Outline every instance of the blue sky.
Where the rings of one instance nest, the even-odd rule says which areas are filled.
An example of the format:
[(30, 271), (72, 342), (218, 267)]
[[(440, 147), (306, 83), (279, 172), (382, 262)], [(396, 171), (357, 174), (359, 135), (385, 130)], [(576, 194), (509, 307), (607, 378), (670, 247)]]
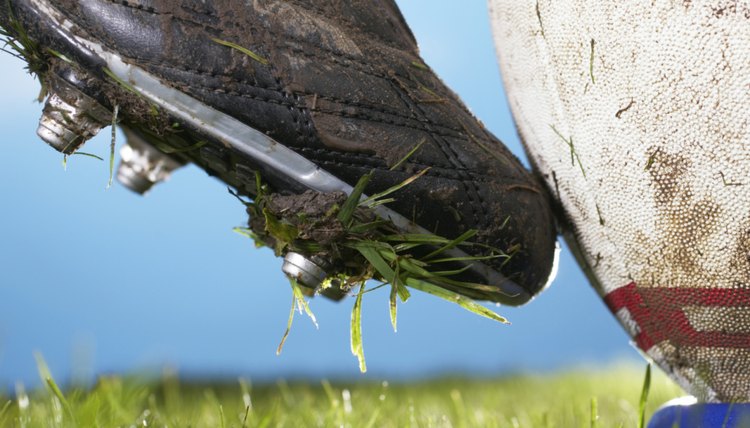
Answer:
[[(563, 253), (558, 279), (548, 291), (524, 308), (495, 308), (514, 322), (510, 327), (496, 324), (426, 295), (414, 294), (412, 300), (399, 308), (399, 333), (392, 333), (388, 316), (387, 291), (370, 294), (364, 299), (364, 346), (370, 372), (361, 376), (349, 351), (349, 321), (352, 299), (338, 304), (316, 298), (311, 304), (321, 326), (317, 331), (307, 319), (298, 316), (283, 354), (277, 358), (274, 351), (284, 330), (292, 293), (280, 270), (281, 261), (230, 230), (246, 221), (243, 207), (227, 193), (226, 187), (193, 166), (182, 170), (143, 199), (117, 185), (105, 191), (108, 175), (107, 163), (75, 155), (63, 171), (61, 156), (36, 138), (35, 129), (42, 106), (34, 102), (39, 86), (22, 69), (22, 64), (6, 54), (0, 55), (0, 148), (0, 363), (0, 388), (18, 380), (32, 384), (37, 380), (33, 351), (41, 352), (58, 378), (89, 377), (94, 373), (134, 372), (170, 366), (187, 375), (235, 377), (241, 375), (263, 380), (283, 377), (397, 379), (429, 376), (449, 372), (489, 375), (518, 370), (535, 372), (638, 359), (626, 336), (587, 283), (566, 249)], [(399, 3), (419, 42), (425, 59), (461, 97), (478, 117), (519, 156), (524, 157), (503, 94), (484, 2), (405, 0)], [(99, 138), (89, 142), (84, 150), (107, 157), (109, 140), (106, 129)]]

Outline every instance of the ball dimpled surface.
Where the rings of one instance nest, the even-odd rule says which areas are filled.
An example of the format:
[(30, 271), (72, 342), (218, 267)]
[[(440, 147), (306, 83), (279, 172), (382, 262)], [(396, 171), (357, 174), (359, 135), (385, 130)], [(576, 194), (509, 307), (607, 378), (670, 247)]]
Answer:
[(661, 0), (626, 2), (583, 0), (489, 0), (500, 65), (514, 117), (532, 161), (563, 210), (569, 242), (575, 247), (580, 261), (598, 292), (640, 348), (687, 390), (705, 401), (750, 401), (750, 3), (736, 0), (676, 1)]

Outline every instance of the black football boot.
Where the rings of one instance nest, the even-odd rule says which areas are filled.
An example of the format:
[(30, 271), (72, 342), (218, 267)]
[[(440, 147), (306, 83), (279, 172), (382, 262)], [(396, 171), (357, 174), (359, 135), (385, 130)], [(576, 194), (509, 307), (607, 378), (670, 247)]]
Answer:
[[(444, 246), (442, 270), (455, 273), (443, 286), (473, 298), (515, 304), (527, 302), (549, 282), (556, 256), (556, 233), (552, 214), (542, 187), (517, 159), (473, 117), (454, 93), (421, 61), (415, 40), (393, 0), (1, 0), (0, 24), (49, 92), (38, 134), (63, 153), (72, 153), (101, 128), (116, 121), (129, 135), (118, 177), (126, 186), (142, 193), (185, 162), (193, 162), (248, 197), (265, 199), (262, 207), (250, 203), (252, 230), (286, 258), (285, 271), (313, 288), (325, 278), (352, 271), (352, 264), (364, 264), (338, 245), (353, 233), (367, 241), (367, 224), (420, 241), (426, 234), (451, 239), (470, 236), (472, 244), (452, 245), (436, 238), (431, 247), (403, 245), (411, 257), (435, 260), (434, 250)], [(340, 213), (353, 189), (363, 176), (369, 177), (362, 199), (395, 187), (418, 174), (423, 175), (388, 196), (389, 203), (356, 210), (357, 227), (330, 213)], [(278, 245), (285, 232), (291, 229), (300, 245)], [(306, 228), (300, 222), (311, 217), (319, 218)]]

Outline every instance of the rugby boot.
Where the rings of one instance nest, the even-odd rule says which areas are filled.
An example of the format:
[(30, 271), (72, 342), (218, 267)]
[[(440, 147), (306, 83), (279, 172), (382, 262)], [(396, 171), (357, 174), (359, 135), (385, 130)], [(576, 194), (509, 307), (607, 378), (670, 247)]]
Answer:
[[(390, 222), (400, 234), (430, 233), (451, 240), (476, 230), (470, 244), (445, 249), (456, 264), (456, 280), (484, 286), (458, 290), (466, 296), (511, 304), (525, 303), (546, 286), (552, 274), (556, 253), (556, 229), (546, 193), (533, 175), (478, 121), (420, 58), (415, 40), (393, 0), (295, 1), (99, 0), (11, 0), (0, 12), (0, 23), (20, 47), (30, 66), (50, 91), (39, 134), (59, 150), (70, 154), (101, 127), (116, 120), (138, 142), (125, 157), (127, 166), (119, 175), (129, 187), (142, 191), (161, 178), (152, 171), (159, 164), (159, 173), (191, 161), (252, 199), (260, 192), (276, 197), (255, 219), (266, 222), (269, 211), (304, 216), (316, 213), (315, 201), (339, 207), (361, 178), (369, 176), (364, 195), (375, 195), (418, 175), (422, 175), (390, 195), (388, 205), (373, 207), (375, 217)], [(285, 271), (313, 284), (330, 275), (331, 260), (316, 261), (312, 255), (276, 248), (286, 258)], [(335, 240), (336, 236), (317, 236), (316, 240)]]

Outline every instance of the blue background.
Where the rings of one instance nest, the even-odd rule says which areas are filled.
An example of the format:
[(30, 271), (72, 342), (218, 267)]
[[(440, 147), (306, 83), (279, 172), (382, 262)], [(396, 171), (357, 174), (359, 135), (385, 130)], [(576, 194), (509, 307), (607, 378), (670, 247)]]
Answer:
[[(194, 167), (185, 168), (143, 199), (116, 184), (107, 192), (108, 163), (77, 155), (68, 160), (67, 172), (61, 167), (62, 156), (38, 140), (34, 132), (42, 106), (34, 102), (39, 85), (22, 70), (22, 63), (6, 54), (0, 56), (0, 288), (0, 389), (17, 381), (35, 385), (37, 377), (33, 351), (42, 352), (58, 379), (90, 379), (94, 373), (128, 373), (172, 367), (187, 376), (250, 376), (257, 380), (280, 377), (415, 378), (450, 372), (486, 375), (517, 371), (544, 371), (638, 359), (626, 336), (583, 277), (566, 248), (562, 255), (560, 273), (552, 288), (524, 308), (495, 308), (514, 323), (510, 326), (499, 325), (430, 296), (415, 293), (407, 304), (400, 306), (398, 334), (389, 327), (387, 290), (367, 295), (364, 301), (364, 346), (370, 372), (361, 376), (349, 348), (350, 299), (338, 304), (315, 298), (311, 304), (321, 326), (317, 331), (307, 318), (298, 316), (282, 356), (274, 354), (286, 324), (292, 292), (280, 271), (281, 262), (267, 249), (254, 249), (252, 242), (230, 231), (246, 221), (243, 207), (227, 193), (225, 186)], [(524, 158), (503, 93), (484, 2), (405, 0), (399, 3), (419, 42), (426, 62), (459, 94), (480, 119), (518, 155)], [(85, 151), (108, 157), (109, 129), (87, 144)]]

